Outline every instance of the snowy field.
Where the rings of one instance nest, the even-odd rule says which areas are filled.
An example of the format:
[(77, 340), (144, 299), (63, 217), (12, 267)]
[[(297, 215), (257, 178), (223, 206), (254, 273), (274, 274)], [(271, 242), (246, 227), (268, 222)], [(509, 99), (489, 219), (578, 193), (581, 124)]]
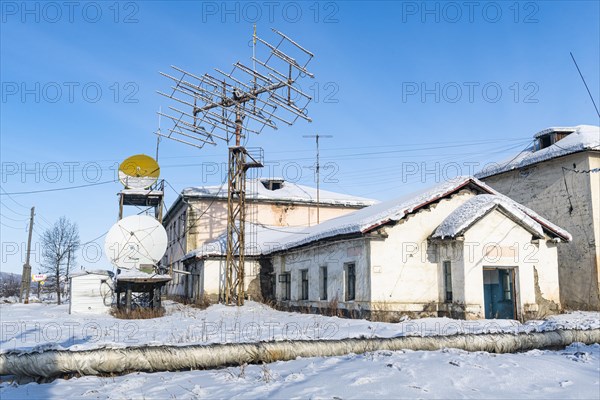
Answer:
[(242, 342), (254, 342), (264, 340), (291, 340), (336, 339), (359, 337), (393, 337), (407, 335), (449, 335), (459, 333), (529, 332), (551, 330), (561, 328), (600, 328), (600, 312), (580, 312), (549, 317), (546, 321), (530, 321), (524, 324), (511, 320), (484, 320), (468, 321), (445, 318), (429, 318), (408, 320), (398, 323), (384, 323), (278, 311), (259, 303), (249, 301), (241, 308), (214, 304), (204, 311), (172, 302), (164, 302), (167, 313), (163, 317), (144, 320), (125, 320), (106, 315), (68, 315), (68, 305), (36, 304), (0, 304), (0, 352), (15, 351), (33, 351), (47, 349), (60, 349), (79, 350), (103, 347), (119, 347), (145, 345), (177, 345)]
[(321, 399), (426, 398), (460, 399), (465, 398), (519, 399), (524, 398), (563, 399), (598, 399), (600, 395), (600, 344), (591, 346), (573, 345), (561, 351), (533, 351), (517, 354), (468, 353), (460, 350), (390, 352), (382, 351), (364, 354), (325, 358), (308, 358), (259, 366), (233, 367), (218, 370), (160, 373), (136, 373), (112, 378), (84, 377), (67, 380), (58, 379), (46, 384), (31, 383), (22, 385), (0, 382), (0, 398), (5, 399), (74, 399), (78, 398), (125, 399), (270, 398), (282, 399), (301, 398)]
[[(136, 373), (115, 377), (98, 377), (88, 376), (44, 383), (17, 384), (9, 381), (0, 382), (0, 399), (138, 398), (143, 399), (241, 398), (471, 398), (600, 398), (600, 345), (574, 345), (559, 351), (539, 350), (516, 354), (470, 353), (453, 349), (429, 352), (417, 351), (380, 352), (324, 358), (305, 358), (269, 364), (202, 371)], [(459, 333), (544, 331), (561, 328), (600, 328), (600, 312), (579, 312), (550, 317), (544, 321), (530, 321), (524, 324), (507, 320), (462, 321), (445, 318), (410, 319), (399, 323), (380, 323), (277, 311), (259, 303), (249, 302), (241, 308), (217, 305), (201, 310), (166, 301), (167, 315), (149, 320), (120, 320), (108, 315), (80, 316), (68, 314), (68, 305), (34, 304), (0, 304), (0, 352), (52, 349), (79, 350), (106, 347), (171, 344), (175, 345), (296, 339), (336, 339), (352, 337), (390, 337), (406, 335), (443, 335)]]

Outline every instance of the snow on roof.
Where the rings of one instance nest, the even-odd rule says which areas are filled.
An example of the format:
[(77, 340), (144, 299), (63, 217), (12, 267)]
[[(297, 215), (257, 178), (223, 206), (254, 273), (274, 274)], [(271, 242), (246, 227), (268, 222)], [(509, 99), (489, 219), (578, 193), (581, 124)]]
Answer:
[(550, 132), (573, 132), (557, 142), (545, 148), (536, 151), (536, 147), (532, 145), (527, 149), (505, 162), (486, 168), (475, 176), (481, 178), (487, 177), (508, 171), (521, 168), (544, 161), (574, 153), (587, 150), (600, 150), (600, 127), (588, 125), (580, 125), (573, 127), (561, 127), (549, 128), (537, 133), (534, 137), (536, 139)]
[(113, 276), (114, 274), (112, 271), (108, 270), (97, 269), (95, 270), (82, 270), (71, 273), (68, 276), (69, 278), (83, 276), (92, 274), (97, 275)]
[[(291, 234), (296, 234), (307, 227), (294, 227), (261, 225), (250, 223), (246, 223), (245, 230), (246, 234), (245, 249), (245, 256), (256, 256), (268, 253), (270, 249), (280, 243), (283, 238)], [(214, 240), (206, 242), (202, 246), (187, 253), (180, 261), (184, 261), (193, 258), (220, 257), (226, 255), (226, 246), (227, 236), (225, 231)]]
[[(542, 217), (530, 209), (508, 198), (474, 177), (459, 177), (454, 179), (420, 191), (395, 199), (373, 205), (310, 227), (278, 227), (246, 224), (246, 233), (256, 228), (256, 242), (248, 241), (245, 255), (265, 255), (298, 247), (320, 240), (341, 235), (365, 233), (386, 223), (400, 221), (406, 216), (431, 203), (448, 196), (468, 186), (482, 193), (476, 197), (485, 196), (463, 208), (451, 219), (447, 217), (449, 227), (443, 229), (444, 236), (450, 236), (454, 229), (462, 229), (463, 224), (468, 224), (494, 206), (499, 205), (521, 221), (542, 238), (545, 230), (555, 237), (568, 241), (572, 239), (571, 234)], [(218, 238), (187, 254), (182, 260), (197, 257), (224, 256), (226, 247), (226, 234), (222, 233)]]
[(286, 250), (304, 245), (320, 240), (340, 235), (364, 233), (389, 222), (397, 222), (406, 216), (431, 203), (448, 196), (469, 185), (483, 193), (493, 195), (508, 206), (519, 211), (513, 211), (518, 215), (520, 211), (525, 214), (555, 236), (567, 241), (572, 239), (571, 235), (566, 231), (542, 217), (530, 209), (506, 197), (476, 178), (472, 177), (459, 177), (452, 180), (441, 183), (431, 188), (420, 191), (395, 199), (364, 208), (337, 218), (331, 219), (313, 227), (306, 228), (295, 233), (279, 238), (280, 242), (278, 246), (272, 246), (265, 254)]
[(578, 127), (551, 127), (543, 130), (539, 132), (534, 135), (534, 138), (537, 139), (545, 135), (553, 132), (562, 133), (571, 133), (578, 129), (576, 128)]
[(162, 195), (163, 191), (158, 190), (154, 190), (142, 188), (126, 188), (120, 191), (120, 193), (124, 194), (137, 195)]
[(383, 224), (400, 220), (417, 209), (424, 205), (442, 198), (466, 185), (470, 182), (470, 178), (461, 177), (450, 181), (439, 184), (434, 187), (419, 191), (402, 197), (377, 204), (324, 222), (320, 224), (303, 230), (294, 235), (289, 235), (272, 251), (278, 251), (300, 246), (318, 240), (340, 235), (356, 233), (364, 233)]
[[(317, 192), (316, 188), (302, 185), (279, 178), (267, 179), (261, 179), (247, 180), (246, 199), (251, 200), (261, 200), (277, 202), (282, 201), (304, 203), (316, 203), (317, 196)], [(376, 204), (376, 200), (322, 190), (319, 190), (319, 200), (321, 204), (361, 207)], [(190, 187), (183, 189), (182, 194), (189, 197), (227, 198), (227, 186), (217, 186)], [(282, 182), (281, 188), (273, 190), (268, 189), (264, 184), (270, 181)]]
[(130, 269), (121, 269), (117, 276), (117, 279), (132, 279), (134, 278), (139, 279), (167, 279), (165, 278), (171, 279), (171, 276), (167, 274), (163, 274), (147, 273), (135, 268)]
[(500, 196), (483, 194), (475, 196), (453, 211), (438, 227), (432, 235), (433, 238), (454, 238), (462, 233), (490, 211), (498, 207), (502, 208), (506, 212), (528, 229), (533, 232), (540, 238), (544, 238), (544, 232), (541, 224), (522, 211), (514, 201)]

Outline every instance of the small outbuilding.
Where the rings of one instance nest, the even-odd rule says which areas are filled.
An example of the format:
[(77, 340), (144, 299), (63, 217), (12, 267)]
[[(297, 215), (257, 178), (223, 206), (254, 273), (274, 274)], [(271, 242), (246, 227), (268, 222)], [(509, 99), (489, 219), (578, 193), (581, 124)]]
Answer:
[(70, 299), (69, 314), (107, 314), (110, 310), (112, 304), (113, 292), (113, 272), (105, 270), (84, 271), (69, 274), (69, 289)]

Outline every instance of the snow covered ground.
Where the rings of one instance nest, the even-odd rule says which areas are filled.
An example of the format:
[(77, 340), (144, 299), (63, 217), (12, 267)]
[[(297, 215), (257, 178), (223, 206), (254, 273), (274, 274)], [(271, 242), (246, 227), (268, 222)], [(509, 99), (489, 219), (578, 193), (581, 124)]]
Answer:
[[(468, 353), (460, 350), (379, 352), (324, 358), (300, 358), (292, 361), (206, 371), (135, 373), (111, 378), (87, 376), (41, 384), (31, 383), (19, 385), (10, 381), (0, 382), (0, 399), (105, 398), (185, 399), (198, 398), (446, 398), (581, 398), (598, 399), (600, 394), (600, 344), (588, 346), (575, 344), (561, 351), (533, 351), (517, 354)], [(241, 308), (217, 305), (201, 310), (166, 301), (167, 314), (163, 317), (149, 320), (120, 320), (108, 315), (68, 315), (68, 305), (34, 304), (0, 304), (0, 351), (33, 351), (51, 348), (77, 350), (105, 347), (170, 344), (201, 344), (221, 342), (248, 342), (261, 340), (310, 339), (335, 339), (351, 337), (389, 337), (405, 335), (442, 335), (458, 333), (543, 331), (561, 328), (600, 328), (600, 312), (579, 312), (551, 317), (544, 321), (531, 321), (524, 324), (507, 320), (462, 321), (443, 318), (408, 320), (398, 323), (380, 323), (277, 311), (259, 303), (249, 302)]]
[(432, 352), (412, 351), (380, 352), (325, 358), (307, 358), (264, 365), (253, 365), (216, 370), (161, 373), (136, 373), (118, 377), (102, 378), (89, 376), (67, 380), (60, 379), (44, 384), (31, 383), (22, 385), (0, 382), (0, 398), (5, 399), (72, 399), (76, 398), (143, 399), (244, 398), (275, 398), (279, 399), (304, 398), (346, 399), (391, 398), (515, 398), (598, 399), (600, 392), (600, 345), (585, 346), (576, 344), (560, 351), (533, 351), (517, 354), (469, 353), (452, 349)]
[(264, 340), (286, 340), (337, 339), (355, 337), (392, 337), (406, 335), (447, 335), (459, 333), (504, 332), (525, 332), (551, 330), (561, 328), (600, 328), (600, 312), (580, 312), (550, 317), (544, 321), (530, 321), (524, 324), (511, 320), (485, 320), (467, 321), (444, 318), (429, 318), (408, 320), (398, 323), (387, 323), (278, 311), (257, 302), (247, 302), (242, 308), (217, 305), (202, 310), (167, 301), (165, 305), (167, 312), (163, 317), (144, 320), (121, 320), (108, 315), (96, 315), (68, 314), (68, 305), (36, 304), (0, 304), (0, 352), (51, 349), (81, 350), (102, 347), (116, 347), (165, 344), (178, 345), (235, 342), (252, 342)]

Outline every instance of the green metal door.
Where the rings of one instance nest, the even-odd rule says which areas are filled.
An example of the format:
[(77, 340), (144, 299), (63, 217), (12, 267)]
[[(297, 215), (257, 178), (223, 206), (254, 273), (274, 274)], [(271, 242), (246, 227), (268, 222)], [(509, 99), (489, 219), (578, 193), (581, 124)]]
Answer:
[(514, 269), (503, 268), (496, 268), (492, 269), (483, 269), (484, 281), (484, 297), (485, 319), (515, 319), (515, 301), (514, 278)]

